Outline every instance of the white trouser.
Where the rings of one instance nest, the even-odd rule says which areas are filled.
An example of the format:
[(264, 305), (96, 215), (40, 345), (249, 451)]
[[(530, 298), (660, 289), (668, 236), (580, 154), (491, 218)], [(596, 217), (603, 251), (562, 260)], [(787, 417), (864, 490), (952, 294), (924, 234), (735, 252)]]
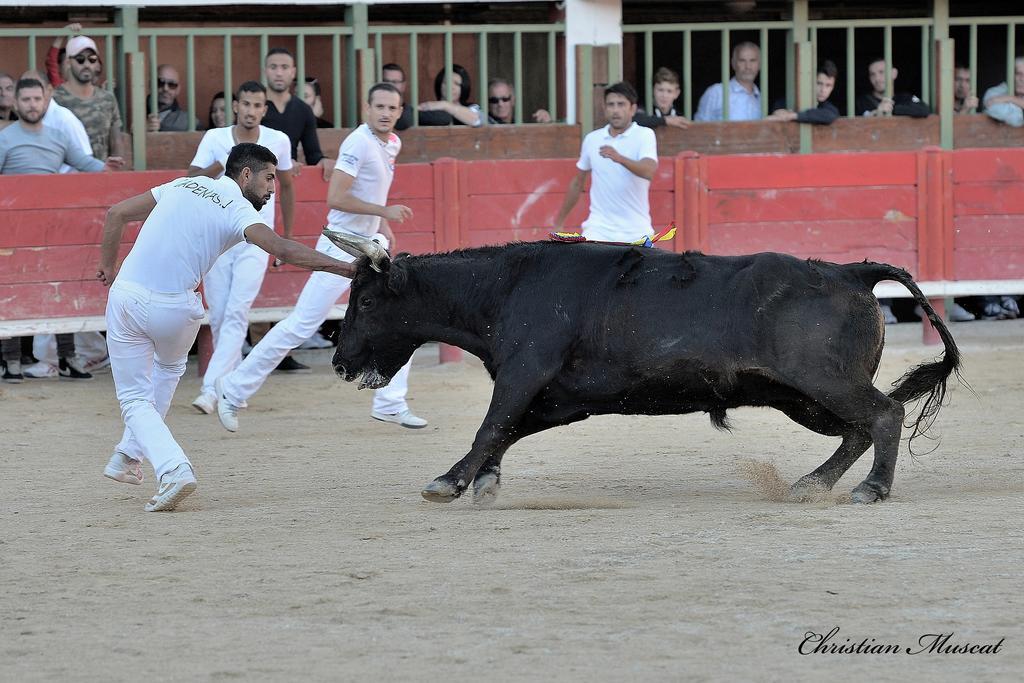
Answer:
[(204, 311), (200, 296), (196, 292), (168, 293), (153, 292), (134, 283), (117, 280), (111, 287), (106, 308), (107, 344), (116, 391), (126, 428), (117, 450), (136, 460), (146, 459), (151, 463), (158, 478), (182, 463), (189, 463), (188, 458), (172, 436), (163, 419), (166, 414), (178, 382), (185, 370), (188, 352), (196, 338)]
[[(289, 352), (311, 336), (326, 319), (332, 307), (352, 284), (350, 279), (324, 272), (314, 272), (307, 281), (291, 314), (273, 327), (253, 349), (235, 370), (224, 377), (223, 390), (229, 401), (236, 406), (245, 407), (249, 398), (257, 392), (269, 375)], [(392, 414), (406, 411), (407, 382), (410, 364), (406, 363), (395, 375), (388, 386), (376, 391), (372, 410)], [(341, 261), (351, 262), (356, 259), (335, 246), (325, 237), (321, 235), (316, 246), (317, 250)], [(380, 240), (387, 246), (383, 236), (378, 236)]]
[(268, 255), (257, 246), (243, 242), (231, 248), (219, 257), (212, 268), (203, 279), (206, 302), (208, 306), (211, 330), (214, 342), (214, 350), (203, 378), (202, 392), (211, 395), (216, 393), (214, 386), (216, 379), (232, 371), (242, 360), (241, 350), (248, 326), (248, 312), (261, 287), (266, 272)]

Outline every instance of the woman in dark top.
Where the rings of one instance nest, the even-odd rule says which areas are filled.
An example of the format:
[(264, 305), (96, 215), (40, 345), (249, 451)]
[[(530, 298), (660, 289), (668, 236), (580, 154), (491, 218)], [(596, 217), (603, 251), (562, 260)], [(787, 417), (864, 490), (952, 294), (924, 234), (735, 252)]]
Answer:
[(317, 78), (313, 77), (307, 77), (303, 90), (303, 101), (310, 106), (316, 117), (317, 128), (333, 128), (335, 124), (323, 118), (324, 109), (321, 97), (321, 88)]
[(461, 65), (453, 64), (451, 73), (452, 91), (446, 98), (442, 93), (446, 86), (446, 73), (444, 69), (438, 72), (434, 84), (435, 95), (437, 99), (433, 101), (421, 102), (418, 107), (420, 114), (419, 121), (420, 125), (443, 125), (458, 124), (476, 127), (484, 122), (480, 106), (470, 102), (471, 82), (469, 73)]

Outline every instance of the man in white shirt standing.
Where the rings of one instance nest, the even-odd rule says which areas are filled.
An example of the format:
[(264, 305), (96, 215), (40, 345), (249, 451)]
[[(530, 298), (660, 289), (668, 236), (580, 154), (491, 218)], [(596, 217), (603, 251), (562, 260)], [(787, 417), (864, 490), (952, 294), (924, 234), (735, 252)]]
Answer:
[[(395, 161), (402, 143), (393, 130), (402, 112), (401, 95), (392, 84), (381, 83), (371, 87), (364, 110), (364, 123), (347, 136), (341, 145), (328, 191), (328, 223), (331, 230), (375, 239), (386, 247), (396, 242), (387, 221), (401, 222), (412, 217), (412, 210), (403, 205), (387, 205), (388, 194), (394, 175)], [(306, 283), (291, 314), (269, 331), (235, 370), (217, 381), (217, 410), (222, 425), (230, 432), (238, 431), (237, 410), (243, 408), (286, 354), (313, 334), (326, 319), (332, 307), (351, 285), (351, 279), (315, 272)], [(376, 391), (371, 417), (410, 428), (424, 428), (428, 423), (410, 411), (406, 402), (409, 363), (397, 373), (388, 386)], [(325, 236), (321, 236), (315, 249), (340, 260), (351, 261), (355, 259), (336, 246)]]
[(657, 150), (655, 132), (632, 121), (637, 109), (637, 93), (629, 83), (622, 82), (606, 87), (604, 104), (607, 125), (586, 135), (582, 143), (580, 157), (576, 165), (579, 172), (570, 183), (564, 202), (555, 221), (556, 229), (561, 229), (568, 215), (577, 202), (588, 177), (593, 176), (590, 192), (590, 212), (582, 227), (582, 234), (590, 241), (630, 242), (654, 235), (649, 207), (649, 186), (657, 168)]
[[(760, 48), (753, 42), (746, 41), (738, 44), (733, 49), (730, 63), (735, 75), (728, 83), (729, 89), (729, 121), (758, 120), (762, 118), (760, 92), (756, 82), (760, 68)], [(723, 121), (723, 91), (721, 83), (715, 83), (708, 87), (700, 99), (697, 112), (694, 116), (694, 121)]]
[[(196, 479), (190, 461), (163, 421), (205, 312), (196, 287), (223, 251), (246, 240), (292, 265), (354, 277), (355, 267), (278, 236), (257, 212), (274, 194), (277, 155), (260, 145), (244, 142), (231, 149), (222, 178), (179, 178), (114, 205), (107, 214), (97, 279), (110, 288), (106, 310), (109, 354), (114, 382), (126, 429), (104, 471), (104, 476), (124, 483), (142, 484), (142, 458), (152, 464), (160, 488), (146, 506), (147, 511), (170, 510), (196, 489)], [(145, 220), (132, 249), (118, 270), (116, 259), (125, 224)]]
[[(248, 312), (261, 287), (267, 268), (267, 254), (256, 245), (243, 242), (231, 248), (219, 258), (204, 279), (204, 290), (214, 342), (214, 351), (204, 375), (201, 394), (191, 403), (199, 411), (208, 415), (216, 410), (215, 380), (236, 368), (242, 359), (241, 351), (248, 325)], [(266, 88), (258, 81), (247, 81), (239, 87), (236, 101), (231, 104), (237, 121), (234, 126), (212, 129), (206, 132), (190, 165), (188, 176), (222, 177), (230, 150), (240, 142), (256, 143), (272, 151), (278, 159), (277, 173), (280, 189), (285, 239), (291, 239), (294, 211), (294, 194), (291, 171), (292, 163), (289, 138), (285, 133), (260, 125), (267, 106)], [(275, 224), (275, 202), (272, 196), (259, 212), (265, 223), (273, 228)]]

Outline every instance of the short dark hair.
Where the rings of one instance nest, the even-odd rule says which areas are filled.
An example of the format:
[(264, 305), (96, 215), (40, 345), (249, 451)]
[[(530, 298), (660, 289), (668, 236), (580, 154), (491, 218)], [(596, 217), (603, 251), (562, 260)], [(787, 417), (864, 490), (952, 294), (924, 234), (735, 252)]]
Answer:
[(43, 83), (37, 79), (33, 78), (23, 78), (18, 80), (15, 87), (15, 94), (16, 96), (24, 89), (38, 88), (46, 92)]
[(282, 54), (289, 56), (292, 60), (294, 65), (296, 61), (294, 56), (288, 49), (281, 47), (270, 48), (265, 57), (265, 60), (272, 56)]
[(396, 94), (401, 100), (401, 92), (391, 83), (382, 82), (374, 85), (368, 90), (367, 101), (369, 103), (373, 101), (373, 95), (377, 92), (390, 92)]
[[(469, 100), (471, 91), (471, 80), (468, 71), (462, 66), (458, 64), (452, 64), (452, 71), (460, 76), (461, 80), (461, 90), (458, 100), (461, 105), (466, 106), (470, 104)], [(435, 94), (437, 99), (440, 100), (446, 99), (442, 96), (442, 88), (446, 78), (446, 72), (443, 67), (435, 77), (434, 86)]]
[(604, 97), (606, 100), (609, 94), (618, 94), (624, 97), (633, 105), (637, 104), (638, 100), (638, 96), (634, 87), (629, 83), (624, 81), (607, 86), (604, 91)]
[(825, 75), (830, 78), (836, 78), (838, 74), (838, 69), (835, 63), (831, 60), (825, 58), (819, 65), (816, 73)]
[(876, 56), (875, 58), (871, 59), (867, 62), (867, 66), (870, 70), (870, 66), (878, 62), (886, 63), (884, 56)]
[(969, 67), (962, 62), (958, 61), (956, 61), (954, 67), (954, 71), (961, 70), (969, 70)]
[(404, 79), (407, 76), (402, 66), (396, 63), (388, 63), (382, 66), (381, 71), (397, 71), (401, 73)]
[(318, 77), (308, 76), (305, 79), (305, 84), (310, 85), (313, 89), (315, 95), (320, 96), (322, 92)]
[(240, 98), (242, 93), (262, 93), (266, 96), (266, 88), (261, 82), (252, 80), (242, 83), (238, 88), (236, 96)]
[(232, 148), (225, 165), (225, 175), (233, 179), (237, 180), (244, 168), (249, 168), (255, 173), (259, 173), (268, 165), (277, 165), (278, 161), (276, 155), (264, 146), (254, 143), (239, 143)]

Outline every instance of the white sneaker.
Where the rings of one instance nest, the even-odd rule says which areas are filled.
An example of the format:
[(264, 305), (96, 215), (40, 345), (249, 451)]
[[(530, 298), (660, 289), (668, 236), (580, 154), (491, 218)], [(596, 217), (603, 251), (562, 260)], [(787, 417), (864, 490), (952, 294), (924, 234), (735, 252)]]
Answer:
[(145, 505), (145, 511), (171, 511), (185, 498), (196, 490), (197, 484), (192, 467), (187, 463), (183, 463), (161, 477), (158, 493)]
[(971, 313), (957, 303), (953, 303), (948, 315), (950, 320), (953, 322), (966, 322), (973, 321), (976, 319), (975, 315)]
[(46, 379), (58, 377), (58, 371), (56, 367), (43, 360), (23, 368), (23, 374), (27, 377), (37, 379)]
[(418, 429), (426, 427), (429, 423), (425, 420), (415, 415), (408, 409), (401, 412), (393, 414), (383, 413), (376, 411), (371, 411), (371, 417), (376, 420), (398, 424), (404, 427), (412, 429)]
[(882, 305), (880, 306), (883, 316), (885, 325), (896, 324), (898, 321), (892, 310), (891, 306), (887, 305)]
[(84, 362), (84, 369), (86, 372), (93, 373), (109, 369), (110, 365), (110, 360), (108, 355), (104, 355), (103, 357), (89, 359)]
[(224, 428), (230, 432), (237, 432), (239, 427), (238, 416), (238, 407), (230, 403), (224, 394), (222, 386), (223, 378), (218, 378), (215, 383), (216, 393), (216, 408), (220, 422)]
[(217, 398), (214, 394), (202, 393), (190, 404), (194, 407), (201, 413), (207, 415), (211, 414), (216, 410)]
[(144, 477), (142, 467), (140, 462), (131, 458), (119, 451), (115, 451), (106, 466), (103, 473), (106, 477), (119, 482), (136, 485), (140, 485), (143, 481)]
[(330, 348), (333, 346), (332, 342), (325, 338), (319, 332), (315, 332), (312, 336), (296, 348), (309, 350), (312, 349), (321, 349)]

